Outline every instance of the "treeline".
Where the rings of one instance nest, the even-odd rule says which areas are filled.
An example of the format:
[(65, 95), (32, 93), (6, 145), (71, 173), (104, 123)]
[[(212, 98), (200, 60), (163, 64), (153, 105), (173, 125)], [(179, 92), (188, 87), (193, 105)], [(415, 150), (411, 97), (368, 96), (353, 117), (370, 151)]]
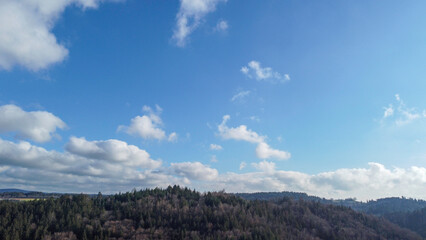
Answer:
[(401, 228), (383, 219), (357, 212), (342, 206), (326, 205), (313, 201), (294, 200), (286, 197), (276, 201), (248, 201), (234, 195), (218, 192), (201, 194), (193, 190), (175, 186), (164, 189), (148, 189), (110, 196), (64, 195), (58, 198), (26, 202), (18, 202), (0, 201), (0, 237), (5, 240), (26, 239), (165, 239), (422, 239), (413, 232)]
[(407, 212), (397, 212), (384, 215), (384, 217), (390, 221), (403, 227), (411, 230), (414, 231), (419, 234), (423, 237), (426, 238), (426, 208), (421, 209), (406, 213)]
[(59, 197), (64, 194), (56, 193), (52, 193), (34, 192), (4, 192), (0, 193), (0, 199), (17, 198), (32, 198), (43, 199), (52, 198), (59, 198)]
[(235, 195), (247, 200), (261, 200), (274, 201), (286, 197), (297, 200), (301, 199), (305, 201), (313, 201), (328, 204), (349, 207), (357, 211), (378, 216), (383, 216), (387, 214), (394, 213), (410, 212), (424, 208), (426, 208), (426, 201), (422, 200), (401, 197), (401, 198), (396, 197), (384, 198), (365, 202), (355, 201), (357, 200), (352, 198), (344, 199), (328, 199), (307, 195), (306, 193), (292, 192), (285, 191), (283, 192), (270, 192), (248, 193), (236, 193)]
[(374, 215), (382, 217), (401, 227), (409, 229), (417, 233), (426, 239), (426, 201), (417, 199), (401, 197), (402, 198), (393, 197), (367, 201), (368, 202), (360, 202), (350, 198), (348, 199), (343, 199), (333, 200), (307, 195), (306, 193), (292, 192), (288, 192), (270, 192), (248, 193), (237, 193), (236, 195), (248, 200), (258, 200), (279, 201), (280, 198), (287, 197), (296, 200), (301, 199), (305, 201), (310, 201), (319, 202), (323, 204), (349, 207), (356, 211)]

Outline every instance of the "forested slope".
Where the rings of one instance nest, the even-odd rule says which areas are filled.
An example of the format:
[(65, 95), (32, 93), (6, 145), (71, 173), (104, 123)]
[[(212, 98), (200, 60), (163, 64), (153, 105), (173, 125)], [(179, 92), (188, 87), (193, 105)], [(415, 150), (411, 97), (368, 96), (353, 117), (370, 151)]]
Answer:
[(81, 239), (244, 239), (422, 239), (418, 235), (395, 225), (383, 219), (357, 212), (341, 206), (324, 205), (320, 203), (303, 201), (286, 198), (276, 201), (249, 201), (222, 192), (201, 194), (192, 190), (175, 186), (164, 189), (149, 189), (110, 196), (64, 195), (59, 198), (26, 202), (0, 201), (0, 236), (4, 239)]

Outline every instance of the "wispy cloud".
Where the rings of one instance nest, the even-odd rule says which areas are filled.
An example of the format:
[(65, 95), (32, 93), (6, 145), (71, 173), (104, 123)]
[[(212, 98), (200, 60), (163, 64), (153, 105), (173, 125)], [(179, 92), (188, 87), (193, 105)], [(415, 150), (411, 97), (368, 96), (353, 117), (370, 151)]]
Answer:
[(257, 116), (250, 116), (249, 119), (256, 122), (260, 122), (260, 118)]
[(178, 13), (176, 17), (176, 26), (174, 31), (173, 38), (178, 46), (183, 47), (185, 46), (188, 40), (189, 36), (200, 24), (205, 16), (206, 15), (211, 12), (214, 12), (218, 3), (222, 2), (226, 2), (228, 0), (180, 0), (180, 8)]
[(223, 32), (227, 30), (229, 26), (227, 21), (223, 20), (219, 20), (215, 27), (215, 31), (219, 32)]
[(250, 95), (251, 91), (247, 90), (248, 91), (241, 90), (243, 91), (240, 91), (231, 98), (231, 102), (238, 101), (236, 100), (241, 101), (245, 98)]
[(243, 66), (240, 70), (242, 73), (250, 78), (254, 78), (259, 81), (281, 82), (284, 82), (290, 80), (290, 75), (288, 74), (284, 74), (284, 75), (276, 71), (275, 71), (270, 67), (262, 67), (260, 62), (254, 60), (249, 62), (247, 66)]
[(267, 159), (271, 158), (275, 159), (284, 160), (291, 158), (291, 154), (288, 152), (271, 148), (266, 142), (266, 136), (263, 136), (250, 129), (248, 129), (246, 125), (241, 125), (235, 128), (227, 126), (227, 122), (231, 117), (228, 115), (224, 115), (222, 123), (218, 127), (219, 135), (224, 139), (228, 139), (244, 141), (257, 144), (256, 152), (256, 156), (261, 159)]
[(404, 102), (400, 96), (399, 94), (395, 94), (396, 106), (395, 108), (393, 104), (389, 104), (388, 107), (384, 107), (384, 111), (382, 121), (386, 120), (390, 120), (394, 122), (397, 126), (402, 126), (410, 123), (414, 121), (419, 119), (426, 118), (426, 110), (421, 111), (414, 107), (408, 107)]
[(224, 148), (220, 145), (216, 144), (210, 144), (210, 149), (213, 150), (221, 150)]

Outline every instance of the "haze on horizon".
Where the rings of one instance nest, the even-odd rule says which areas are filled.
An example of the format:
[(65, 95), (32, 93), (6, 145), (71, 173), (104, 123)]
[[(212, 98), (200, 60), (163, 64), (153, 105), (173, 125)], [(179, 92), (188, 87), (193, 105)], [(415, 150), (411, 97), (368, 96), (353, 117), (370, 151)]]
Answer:
[(361, 200), (398, 196), (426, 199), (426, 64), (425, 2), (420, 0), (407, 2), (395, 1), (284, 1), (187, 0), (173, 1), (102, 0), (5, 0), (0, 2), (0, 188), (14, 188), (51, 192), (115, 193), (150, 187), (164, 187), (177, 184), (202, 191), (223, 189), (228, 192), (295, 191), (328, 198), (343, 198), (354, 197)]

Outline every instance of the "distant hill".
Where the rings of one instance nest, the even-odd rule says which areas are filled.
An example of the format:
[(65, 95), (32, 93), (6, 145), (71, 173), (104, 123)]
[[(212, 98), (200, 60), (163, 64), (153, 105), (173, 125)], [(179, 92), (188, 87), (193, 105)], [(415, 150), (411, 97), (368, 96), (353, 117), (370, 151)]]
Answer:
[(322, 198), (315, 196), (310, 196), (305, 193), (293, 192), (269, 192), (247, 193), (236, 193), (235, 195), (247, 200), (278, 200), (282, 198), (288, 198), (296, 200), (312, 201), (319, 202), (324, 204), (328, 204), (349, 207), (357, 211), (375, 215), (380, 216), (387, 214), (398, 212), (410, 212), (421, 209), (426, 207), (426, 201), (409, 198), (400, 198), (396, 197), (373, 200), (366, 202), (361, 202), (351, 198), (345, 199), (339, 199), (335, 200)]
[(418, 240), (423, 239), (415, 233), (391, 223), (384, 219), (358, 212), (346, 207), (322, 204), (318, 202), (294, 200), (289, 197), (274, 201), (248, 201), (234, 195), (218, 192), (204, 194), (185, 188), (175, 186), (164, 189), (149, 189), (108, 196), (99, 195), (94, 198), (84, 194), (72, 195), (63, 195), (56, 199), (52, 198), (42, 201), (34, 201), (21, 203), (5, 201), (0, 201), (0, 235), (5, 239), (139, 239), (328, 239), (332, 240), (345, 239), (393, 239)]
[(384, 215), (385, 218), (394, 223), (402, 227), (409, 229), (418, 233), (423, 237), (426, 239), (426, 207), (421, 209), (410, 212), (397, 212)]
[(414, 231), (426, 239), (426, 201), (408, 198), (398, 198), (396, 197), (379, 199), (366, 202), (360, 202), (353, 199), (330, 200), (330, 199), (321, 198), (314, 196), (310, 196), (305, 193), (291, 192), (261, 192), (259, 193), (237, 193), (236, 195), (248, 200), (261, 200), (278, 201), (281, 199), (290, 199), (317, 202), (328, 205), (332, 205), (349, 207), (356, 211), (383, 217), (392, 222), (402, 227)]
[(30, 193), (34, 191), (30, 191), (18, 189), (0, 189), (0, 193)]

